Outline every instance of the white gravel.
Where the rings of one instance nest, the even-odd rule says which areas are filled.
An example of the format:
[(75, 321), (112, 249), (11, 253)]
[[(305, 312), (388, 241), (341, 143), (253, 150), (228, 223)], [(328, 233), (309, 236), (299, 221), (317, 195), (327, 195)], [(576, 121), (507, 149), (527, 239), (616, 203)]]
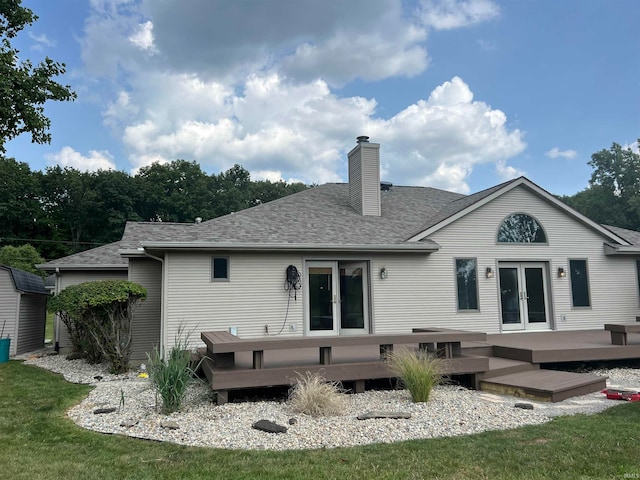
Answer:
[[(139, 379), (136, 372), (118, 376), (108, 374), (104, 366), (88, 365), (82, 360), (67, 361), (63, 356), (51, 355), (26, 359), (25, 363), (63, 374), (69, 382), (90, 384), (95, 387), (84, 401), (68, 411), (68, 416), (79, 426), (100, 432), (197, 446), (234, 449), (273, 450), (326, 448), (470, 434), (491, 430), (502, 430), (547, 422), (554, 416), (580, 413), (591, 414), (619, 404), (599, 392), (554, 403), (523, 400), (535, 406), (532, 411), (513, 407), (522, 399), (468, 390), (458, 386), (442, 386), (435, 388), (429, 403), (412, 403), (406, 391), (373, 391), (347, 396), (347, 407), (341, 416), (316, 418), (294, 413), (287, 402), (269, 401), (234, 403), (219, 406), (212, 402), (214, 396), (208, 387), (201, 383), (190, 388), (182, 412), (165, 416), (157, 412), (155, 394), (148, 379)], [(591, 372), (609, 377), (608, 387), (640, 389), (640, 370), (621, 368)], [(381, 419), (358, 421), (357, 415), (373, 410), (411, 413), (411, 419)], [(289, 428), (285, 434), (265, 433), (252, 428), (252, 423), (262, 419), (270, 420)], [(116, 407), (115, 413), (94, 414), (94, 409)], [(177, 430), (162, 427), (168, 420), (177, 423)], [(290, 418), (296, 418), (296, 423), (289, 425)]]

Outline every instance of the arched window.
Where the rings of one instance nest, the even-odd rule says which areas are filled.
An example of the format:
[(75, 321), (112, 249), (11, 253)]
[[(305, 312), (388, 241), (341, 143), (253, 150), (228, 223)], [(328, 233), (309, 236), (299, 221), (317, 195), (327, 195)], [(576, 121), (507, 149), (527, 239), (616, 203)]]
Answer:
[(505, 218), (499, 228), (497, 238), (498, 243), (546, 243), (547, 239), (543, 227), (532, 217), (523, 213), (514, 213)]

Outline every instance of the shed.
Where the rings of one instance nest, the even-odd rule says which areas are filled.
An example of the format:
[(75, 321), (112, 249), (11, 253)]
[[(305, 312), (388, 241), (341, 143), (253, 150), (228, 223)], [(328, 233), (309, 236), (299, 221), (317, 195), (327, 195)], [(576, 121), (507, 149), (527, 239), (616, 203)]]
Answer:
[(10, 356), (42, 348), (44, 344), (46, 317), (46, 308), (48, 292), (41, 277), (31, 273), (4, 265), (0, 265), (0, 329), (3, 329), (3, 337), (11, 337)]

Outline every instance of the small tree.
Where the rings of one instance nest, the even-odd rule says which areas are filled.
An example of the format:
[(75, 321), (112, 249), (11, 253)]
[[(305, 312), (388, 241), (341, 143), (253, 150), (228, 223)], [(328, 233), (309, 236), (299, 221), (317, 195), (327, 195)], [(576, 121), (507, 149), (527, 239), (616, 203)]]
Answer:
[(0, 264), (5, 265), (32, 273), (42, 276), (43, 272), (35, 268), (35, 265), (46, 262), (45, 260), (31, 244), (25, 244), (24, 245), (17, 247), (9, 245), (0, 248)]
[[(104, 281), (88, 282), (68, 287), (51, 300), (50, 309), (60, 314), (66, 325), (71, 324), (70, 333), (76, 334), (77, 347), (84, 348), (83, 353), (95, 354), (90, 350), (98, 350), (110, 363), (110, 372), (115, 373), (123, 373), (128, 370), (131, 351), (131, 342), (132, 336), (131, 325), (135, 307), (146, 298), (146, 289), (138, 284), (122, 280), (108, 280)], [(87, 332), (92, 341), (87, 353)]]

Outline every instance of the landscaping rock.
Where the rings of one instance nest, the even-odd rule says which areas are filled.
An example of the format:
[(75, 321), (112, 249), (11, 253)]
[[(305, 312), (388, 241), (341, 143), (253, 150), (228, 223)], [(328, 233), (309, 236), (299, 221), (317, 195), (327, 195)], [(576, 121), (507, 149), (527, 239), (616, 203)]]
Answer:
[(107, 414), (115, 412), (117, 409), (114, 407), (109, 407), (105, 408), (99, 408), (95, 409), (93, 413), (97, 415), (102, 414)]
[(519, 408), (527, 410), (532, 410), (534, 409), (534, 405), (529, 403), (519, 402), (521, 403), (517, 403), (513, 406), (516, 408)]
[(252, 424), (252, 428), (269, 433), (287, 433), (287, 427), (282, 426), (268, 420), (262, 419)]
[(120, 423), (120, 426), (127, 428), (130, 428), (138, 424), (138, 420), (130, 419), (132, 420), (125, 420)]
[(297, 423), (297, 419), (295, 418), (290, 418), (288, 421), (289, 425), (293, 425)]
[(177, 422), (169, 420), (168, 420), (161, 422), (161, 427), (165, 429), (171, 430), (175, 430), (179, 429), (179, 426)]
[(365, 413), (358, 416), (357, 417), (358, 420), (364, 420), (381, 418), (400, 419), (411, 419), (411, 413), (405, 412), (397, 412), (375, 411), (371, 411)]

